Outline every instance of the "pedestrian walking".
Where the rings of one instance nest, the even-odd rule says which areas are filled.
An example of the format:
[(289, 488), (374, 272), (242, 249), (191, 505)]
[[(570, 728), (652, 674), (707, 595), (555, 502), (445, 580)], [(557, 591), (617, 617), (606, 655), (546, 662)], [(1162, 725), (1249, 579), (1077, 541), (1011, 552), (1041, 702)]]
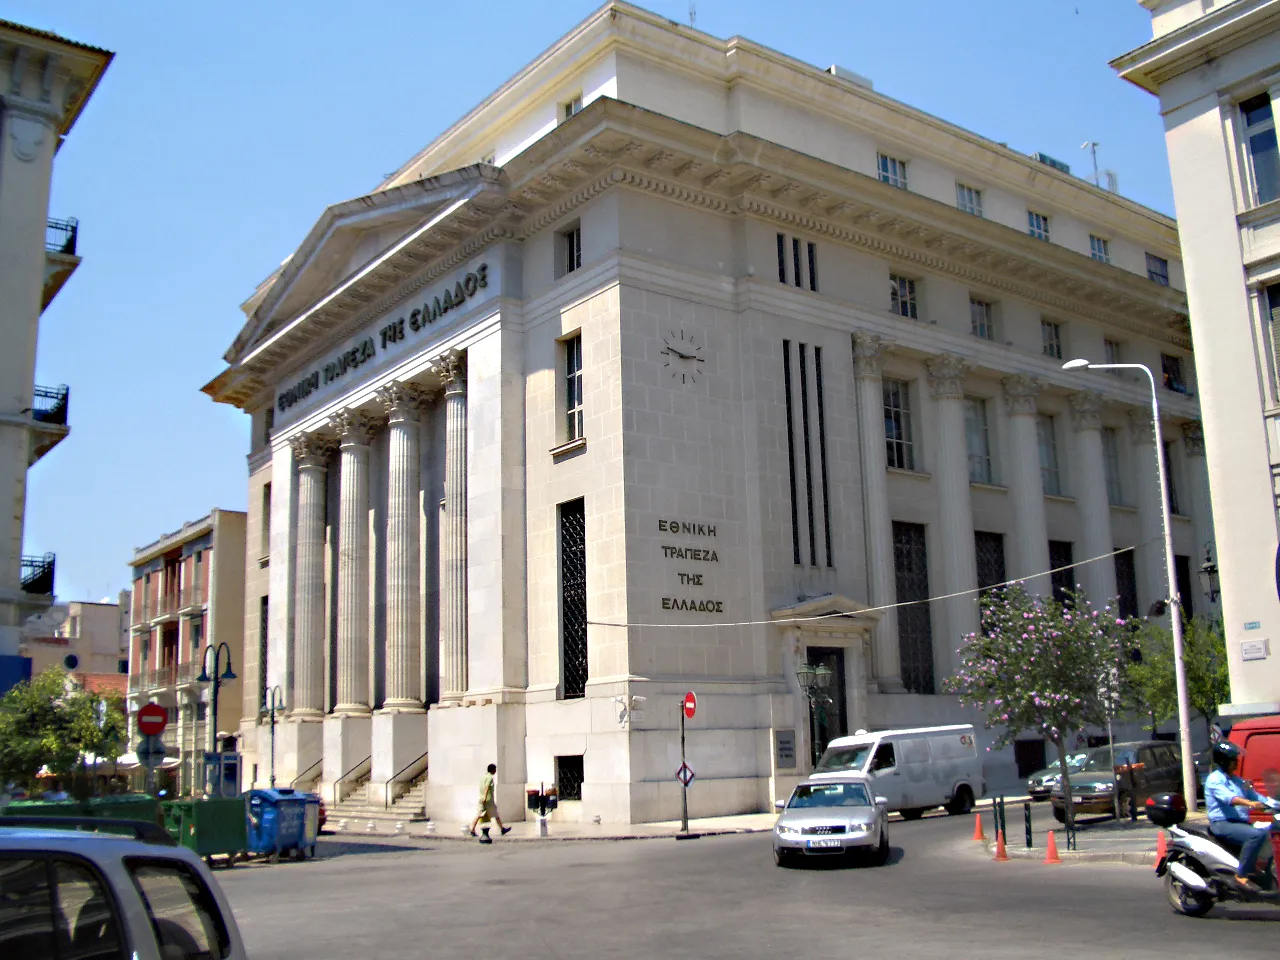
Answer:
[(483, 844), (491, 844), (489, 821), (496, 822), (503, 836), (512, 828), (503, 825), (498, 812), (495, 795), (495, 775), (497, 771), (497, 764), (490, 763), (480, 785), (478, 812), (468, 829), (472, 837), (477, 836), (476, 827), (483, 822), (482, 835), (478, 841)]

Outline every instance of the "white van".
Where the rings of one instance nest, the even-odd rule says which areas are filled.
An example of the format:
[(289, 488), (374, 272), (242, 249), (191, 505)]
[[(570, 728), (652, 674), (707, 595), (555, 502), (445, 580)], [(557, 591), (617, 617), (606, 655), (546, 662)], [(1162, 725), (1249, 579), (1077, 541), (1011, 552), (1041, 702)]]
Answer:
[(856, 773), (865, 776), (877, 795), (888, 799), (888, 810), (900, 812), (905, 819), (917, 819), (928, 809), (943, 805), (953, 816), (971, 811), (976, 799), (985, 795), (986, 786), (973, 725), (954, 725), (936, 727), (872, 732), (863, 731), (831, 741), (819, 761), (811, 778), (838, 777)]

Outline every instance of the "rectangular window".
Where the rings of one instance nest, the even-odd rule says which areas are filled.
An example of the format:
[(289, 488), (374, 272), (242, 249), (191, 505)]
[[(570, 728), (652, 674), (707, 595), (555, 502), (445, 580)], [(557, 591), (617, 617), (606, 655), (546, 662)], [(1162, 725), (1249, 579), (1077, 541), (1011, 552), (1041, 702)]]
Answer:
[(263, 705), (266, 701), (269, 677), (269, 596), (260, 596), (259, 608), (258, 639), (258, 703)]
[(823, 519), (826, 566), (833, 567), (831, 523), (830, 516), (827, 455), (822, 357), (822, 348), (814, 346), (814, 351), (817, 410), (819, 441), (820, 475), (823, 504)]
[(270, 556), (271, 512), (272, 483), (268, 482), (263, 485), (261, 499), (261, 530), (260, 557)]
[(1161, 367), (1164, 387), (1175, 392), (1185, 394), (1187, 390), (1182, 371), (1181, 358), (1166, 354), (1161, 354)]
[(1058, 454), (1056, 441), (1054, 417), (1046, 415), (1039, 415), (1037, 421), (1037, 435), (1041, 467), (1043, 493), (1050, 495), (1061, 495), (1061, 486)]
[(801, 264), (801, 241), (797, 238), (792, 238), (793, 279), (794, 284), (797, 288), (802, 286)]
[(805, 468), (805, 490), (807, 509), (807, 524), (810, 564), (817, 566), (813, 478), (813, 463), (811, 452), (810, 406), (809, 401), (807, 345), (801, 342), (798, 347), (801, 401), (802, 442)]
[(978, 588), (983, 589), (1004, 583), (1007, 578), (1006, 573), (1003, 534), (993, 532), (975, 531), (975, 552)]
[(1103, 263), (1110, 263), (1109, 240), (1090, 234), (1090, 253), (1092, 258)]
[(228, 956), (230, 949), (230, 938), (215, 899), (199, 875), (187, 864), (174, 860), (156, 860), (128, 857), (124, 861), (154, 929), (165, 932), (163, 942), (185, 945), (178, 950), (182, 956), (215, 958)]
[(564, 359), (564, 367), (565, 429), (564, 442), (569, 442), (584, 437), (583, 387), (582, 376), (582, 341), (580, 333), (563, 341)]
[(557, 256), (557, 279), (581, 268), (582, 246), (581, 227), (578, 222), (556, 234)]
[(1164, 458), (1168, 493), (1169, 510), (1172, 515), (1181, 515), (1180, 506), (1175, 478), (1176, 471), (1174, 467), (1174, 450), (1172, 442), (1164, 441), (1162, 445)]
[(982, 193), (980, 189), (974, 188), (958, 182), (956, 186), (957, 206), (960, 210), (979, 217), (983, 217), (982, 200)]
[(583, 109), (582, 95), (579, 94), (562, 104), (562, 116), (565, 121), (571, 118)]
[(563, 671), (563, 699), (583, 698), (588, 677), (586, 564), (584, 499), (580, 498), (559, 505), (559, 516), (561, 612)]
[(1136, 570), (1134, 555), (1134, 550), (1130, 548), (1114, 555), (1114, 565), (1117, 584), (1118, 606), (1120, 617), (1127, 619), (1136, 617), (1138, 613)]
[(891, 274), (891, 312), (910, 318), (918, 318), (916, 292), (916, 286), (914, 280)]
[(1119, 441), (1117, 429), (1109, 427), (1103, 427), (1101, 434), (1108, 501), (1111, 505), (1122, 505), (1124, 501), (1121, 478), (1119, 452)]
[(993, 306), (990, 302), (971, 297), (969, 302), (972, 334), (984, 340), (994, 341), (996, 337), (995, 328)]
[(1062, 324), (1057, 322), (1041, 320), (1042, 338), (1042, 351), (1044, 355), (1059, 360), (1063, 358)]
[(1189, 619), (1194, 615), (1193, 582), (1191, 572), (1190, 556), (1175, 554), (1175, 578), (1181, 607), (1184, 618)]
[(935, 688), (929, 593), (926, 529), (924, 525), (894, 521), (892, 525), (894, 552), (896, 602), (905, 605), (898, 607), (898, 629), (902, 680), (908, 692), (922, 694), (934, 694)]
[(988, 421), (987, 402), (981, 398), (965, 398), (965, 423), (970, 481), (991, 484), (993, 480)]
[[(1109, 339), (1104, 339), (1104, 362), (1108, 364), (1115, 364), (1122, 363), (1122, 351), (1121, 344), (1117, 341)], [(1114, 373), (1118, 373), (1121, 371), (1109, 371)]]
[(584, 764), (584, 757), (581, 755), (555, 756), (555, 771), (558, 796), (560, 800), (573, 801), (580, 801), (582, 797), (582, 785), (585, 779)]
[(787, 249), (786, 238), (784, 234), (778, 232), (777, 237), (778, 277), (780, 283), (787, 284)]
[(907, 189), (907, 162), (889, 156), (880, 152), (877, 159), (879, 179), (883, 182), (902, 189)]
[(791, 341), (783, 340), (784, 364), (784, 391), (787, 437), (787, 448), (790, 490), (791, 522), (793, 553), (793, 560), (796, 565), (801, 564), (800, 540), (798, 519), (797, 478), (795, 454), (795, 437), (793, 391), (791, 368)]
[(813, 293), (818, 291), (816, 260), (816, 244), (810, 241), (807, 245), (809, 276), (809, 288)]
[(128, 659), (119, 659), (117, 662), (117, 672), (120, 674), (128, 674)]
[(1028, 210), (1028, 232), (1030, 236), (1046, 241), (1050, 241), (1050, 219), (1047, 215)]
[(1050, 540), (1048, 545), (1050, 567), (1053, 572), (1051, 576), (1051, 586), (1054, 599), (1061, 603), (1067, 598), (1067, 594), (1075, 588), (1073, 560), (1073, 545), (1069, 542)]
[(1146, 258), (1147, 272), (1150, 280), (1160, 285), (1169, 286), (1169, 267), (1166, 259), (1147, 253)]
[(1256, 204), (1264, 204), (1280, 197), (1280, 152), (1277, 147), (1277, 139), (1273, 114), (1269, 96), (1265, 93), (1240, 103), (1240, 111), (1244, 129), (1245, 145), (1253, 182), (1253, 196)]
[(882, 382), (887, 461), (887, 466), (909, 470), (915, 470), (914, 446), (911, 420), (909, 384), (905, 381), (885, 378)]
[(818, 288), (816, 243), (803, 241), (795, 237), (789, 238), (780, 232), (776, 236), (777, 247), (778, 277), (779, 282), (801, 288), (805, 287), (805, 269), (807, 265), (807, 286), (810, 291), (817, 292)]

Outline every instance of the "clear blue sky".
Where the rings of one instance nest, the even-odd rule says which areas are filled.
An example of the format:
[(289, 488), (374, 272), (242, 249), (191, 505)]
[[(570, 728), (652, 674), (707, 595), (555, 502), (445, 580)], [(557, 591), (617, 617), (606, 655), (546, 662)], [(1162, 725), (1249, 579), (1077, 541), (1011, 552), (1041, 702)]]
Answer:
[[(30, 471), (24, 553), (56, 552), (59, 599), (97, 599), (126, 585), (132, 549), (216, 507), (245, 509), (248, 420), (238, 410), (213, 404), (198, 389), (219, 371), (222, 355), (241, 326), (240, 302), (301, 240), (326, 206), (365, 192), (595, 8), (594, 0), (473, 4), (428, 2), (188, 3), (9, 0), (2, 16), (116, 51), (116, 58), (57, 159), (50, 215), (80, 218), (82, 265), (41, 320), (37, 382), (71, 384), (71, 436)], [(1157, 209), (1173, 212), (1166, 158), (1156, 100), (1115, 78), (1106, 61), (1150, 39), (1149, 16), (1134, 0), (787, 0), (697, 0), (697, 27), (720, 37), (741, 35), (818, 66), (836, 63), (873, 78), (877, 90), (1024, 152), (1044, 151), (1088, 173), (1085, 139), (1101, 141), (1101, 165), (1117, 170), (1123, 194)], [(688, 0), (648, 0), (649, 9), (687, 23)]]

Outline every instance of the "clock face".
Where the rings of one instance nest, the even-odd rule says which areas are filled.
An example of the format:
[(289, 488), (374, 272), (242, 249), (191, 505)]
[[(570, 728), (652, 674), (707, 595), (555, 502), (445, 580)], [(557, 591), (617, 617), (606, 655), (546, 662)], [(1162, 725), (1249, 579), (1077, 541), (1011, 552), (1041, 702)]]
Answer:
[(662, 352), (666, 358), (664, 369), (674, 381), (683, 384), (697, 384), (704, 373), (703, 345), (697, 342), (692, 335), (681, 329), (671, 331), (663, 338), (664, 348)]

